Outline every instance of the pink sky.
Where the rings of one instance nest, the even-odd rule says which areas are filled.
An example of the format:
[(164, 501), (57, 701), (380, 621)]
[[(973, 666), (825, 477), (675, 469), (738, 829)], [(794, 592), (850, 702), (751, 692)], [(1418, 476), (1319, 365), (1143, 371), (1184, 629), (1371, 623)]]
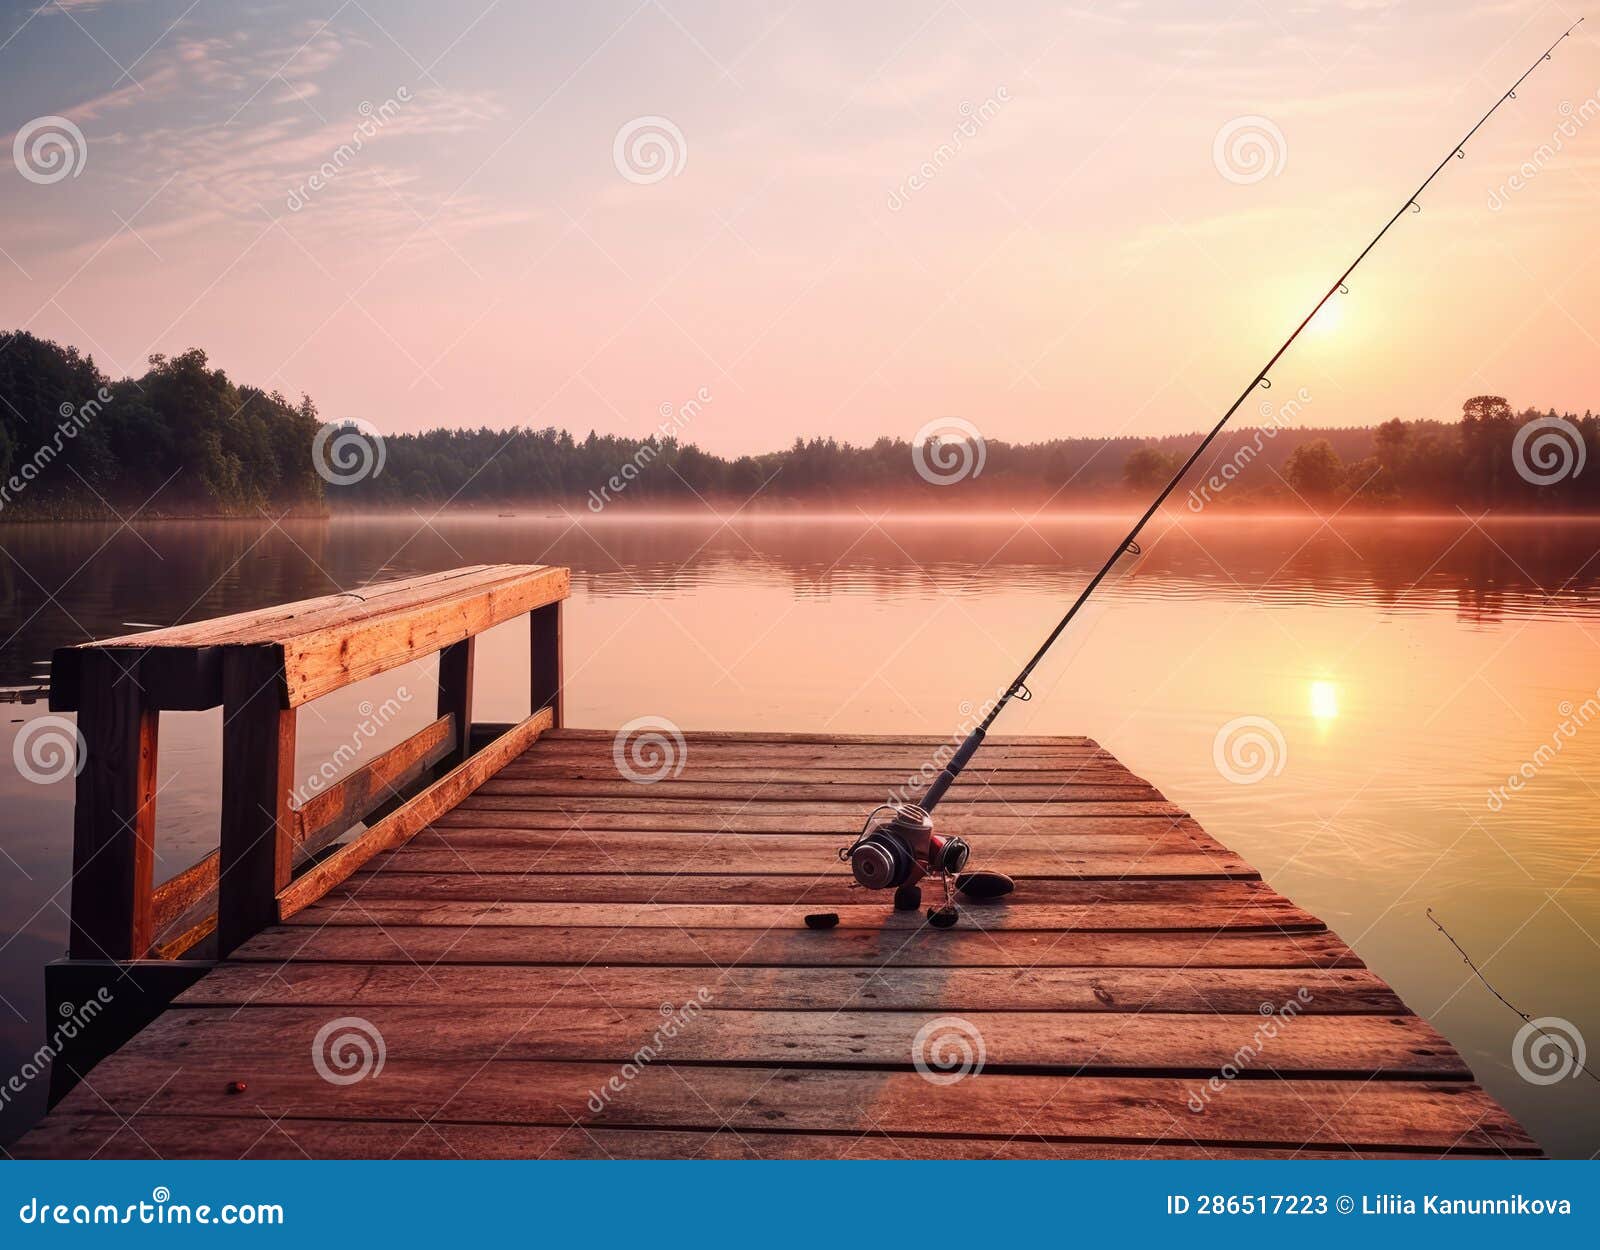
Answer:
[[(1215, 418), (1322, 289), (1473, 120), (1579, 12), (1559, 3), (1269, 3), (1056, 5), (959, 2), (728, 5), (671, 0), (573, 6), (276, 4), (251, 11), (181, 0), (7, 7), (0, 22), (5, 147), (38, 116), (66, 116), (85, 136), (82, 171), (52, 182), (0, 176), (0, 322), (85, 347), (112, 374), (140, 371), (147, 354), (201, 346), (236, 379), (312, 395), (326, 418), (360, 417), (389, 433), (440, 425), (554, 425), (642, 435), (703, 388), (713, 397), (682, 436), (718, 452), (764, 451), (816, 433), (862, 442), (959, 416), (993, 439), (1195, 430)], [(1580, 28), (1489, 125), (1362, 270), (1336, 312), (1275, 371), (1275, 387), (1306, 388), (1310, 425), (1458, 415), (1462, 398), (1489, 390), (1538, 407), (1599, 408), (1600, 17)], [(1247, 116), (1266, 119), (1271, 168), (1259, 179), (1214, 154), (1219, 131)], [(640, 117), (668, 120), (666, 176), (616, 163), (617, 135)], [(309, 182), (324, 161), (336, 171), (319, 190)]]

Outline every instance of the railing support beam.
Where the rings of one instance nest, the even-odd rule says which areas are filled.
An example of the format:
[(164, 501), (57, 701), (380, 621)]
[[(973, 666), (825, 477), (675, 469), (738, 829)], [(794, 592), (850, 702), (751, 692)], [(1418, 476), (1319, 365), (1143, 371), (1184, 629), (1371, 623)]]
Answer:
[(291, 879), (293, 856), (293, 813), (288, 805), (293, 785), (296, 733), (295, 711), (287, 707), (281, 653), (272, 647), (231, 648), (223, 661), (223, 775), (218, 894), (218, 954), (224, 956), (265, 927), (276, 922), (276, 896)]
[(562, 603), (558, 600), (530, 612), (530, 656), (531, 696), (530, 715), (548, 707), (552, 714), (552, 728), (561, 728), (563, 724), (563, 674)]
[(89, 652), (83, 658), (84, 685), (77, 716), (82, 752), (75, 802), (70, 955), (76, 959), (127, 960), (143, 958), (153, 939), (151, 895), (153, 879), (158, 712), (147, 702), (138, 681), (138, 657)]

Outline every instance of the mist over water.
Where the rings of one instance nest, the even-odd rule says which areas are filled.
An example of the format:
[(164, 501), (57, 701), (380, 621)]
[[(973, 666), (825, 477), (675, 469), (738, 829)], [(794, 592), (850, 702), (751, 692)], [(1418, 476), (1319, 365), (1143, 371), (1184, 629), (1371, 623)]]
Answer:
[[(1461, 1051), (1479, 1078), (1552, 1153), (1588, 1156), (1600, 1148), (1600, 1097), (1587, 1077), (1533, 1085), (1512, 1064), (1519, 1020), (1487, 992), (1424, 915), (1430, 906), (1505, 996), (1535, 1017), (1559, 1016), (1600, 1046), (1600, 991), (1591, 975), (1600, 927), (1600, 522), (1195, 517), (1181, 511), (1160, 520), (1035, 676), (1033, 702), (1012, 705), (996, 732), (1092, 735), (1257, 867), (1276, 888), (1325, 920)], [(198, 619), (452, 566), (489, 562), (566, 563), (574, 574), (566, 632), (569, 723), (606, 729), (649, 714), (693, 728), (947, 734), (1009, 679), (1126, 526), (1125, 517), (962, 518), (614, 516), (386, 517), (297, 523), (199, 522), (10, 526), (3, 533), (0, 686), (30, 686), (54, 648), (147, 625)], [(0, 781), (0, 1082), (18, 1068), (43, 1039), (41, 966), (66, 946), (72, 783), (33, 784), (7, 766)], [(215, 846), (220, 715), (166, 713), (161, 725), (157, 877), (170, 876)], [(307, 777), (349, 734), (359, 703), (408, 693), (370, 748), (376, 751), (432, 719), (432, 663), (383, 675), (307, 708), (300, 720), (298, 773)], [(526, 629), (519, 620), (483, 637), (478, 654), (477, 717), (503, 721), (526, 714)], [(42, 1106), (42, 1081), (0, 1112), (0, 1140), (18, 1133)], [(44, 704), (6, 703), (6, 752)], [(1245, 730), (1267, 756), (1240, 755)]]

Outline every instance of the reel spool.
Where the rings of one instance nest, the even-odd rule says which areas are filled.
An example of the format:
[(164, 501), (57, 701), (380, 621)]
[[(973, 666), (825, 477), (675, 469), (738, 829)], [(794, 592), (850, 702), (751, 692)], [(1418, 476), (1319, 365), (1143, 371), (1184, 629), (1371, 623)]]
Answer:
[(941, 837), (934, 833), (932, 818), (927, 810), (910, 802), (896, 802), (874, 808), (856, 842), (840, 851), (840, 858), (850, 863), (855, 880), (867, 889), (895, 889), (895, 909), (912, 910), (921, 904), (920, 879), (936, 874), (944, 885), (945, 901), (943, 908), (929, 908), (928, 920), (937, 927), (951, 927), (959, 916), (951, 897), (950, 878), (964, 868), (970, 856), (970, 847), (961, 837)]

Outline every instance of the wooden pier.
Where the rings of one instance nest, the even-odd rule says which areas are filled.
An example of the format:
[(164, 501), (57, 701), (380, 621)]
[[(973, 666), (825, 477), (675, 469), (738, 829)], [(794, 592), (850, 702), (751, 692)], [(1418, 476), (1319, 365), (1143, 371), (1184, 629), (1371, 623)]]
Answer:
[[(77, 710), (90, 754), (79, 784), (71, 958), (50, 968), (52, 1011), (105, 989), (129, 1009), (64, 1061), (57, 1106), (13, 1151), (21, 1155), (125, 1157), (1320, 1157), (1538, 1154), (1536, 1144), (1475, 1082), (1460, 1056), (1317, 918), (1292, 904), (1160, 793), (1087, 738), (995, 737), (938, 810), (941, 828), (972, 840), (976, 864), (1011, 872), (1019, 890), (997, 903), (964, 903), (960, 926), (944, 932), (856, 887), (837, 855), (871, 808), (951, 744), (945, 738), (688, 732), (639, 772), (612, 732), (561, 727), (560, 612), (567, 571), (495, 565), (84, 647), (57, 658), (52, 704)], [(309, 699), (439, 650), (439, 720), (295, 811), (288, 803), (295, 709)], [(156, 712), (220, 704), (228, 711), (219, 854), (153, 888)], [(492, 734), (471, 722), (472, 636), (524, 612), (532, 614), (530, 719)], [(803, 916), (837, 911), (838, 928), (809, 930)]]

